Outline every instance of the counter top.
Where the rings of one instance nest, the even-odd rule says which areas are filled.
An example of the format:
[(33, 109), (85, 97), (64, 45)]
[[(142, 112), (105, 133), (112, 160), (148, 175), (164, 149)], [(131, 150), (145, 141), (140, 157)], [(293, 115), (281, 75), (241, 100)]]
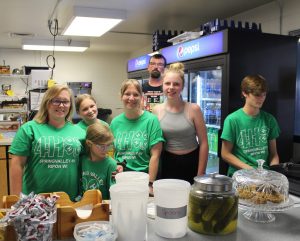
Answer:
[[(147, 237), (146, 241), (210, 241), (214, 240), (223, 241), (263, 241), (267, 240), (278, 241), (293, 241), (297, 240), (300, 236), (300, 198), (290, 195), (293, 199), (295, 203), (295, 206), (283, 212), (275, 213), (276, 219), (274, 222), (268, 223), (256, 223), (245, 219), (243, 215), (243, 211), (239, 209), (238, 226), (236, 232), (228, 235), (222, 236), (216, 236), (202, 235), (194, 232), (188, 229), (187, 233), (184, 237), (177, 239), (169, 239), (161, 237), (155, 234), (154, 229), (154, 220), (149, 218), (148, 217), (147, 230)], [(69, 239), (69, 241), (73, 240), (75, 239)]]
[(12, 142), (13, 139), (11, 138), (6, 138), (4, 139), (0, 139), (0, 146), (10, 146)]

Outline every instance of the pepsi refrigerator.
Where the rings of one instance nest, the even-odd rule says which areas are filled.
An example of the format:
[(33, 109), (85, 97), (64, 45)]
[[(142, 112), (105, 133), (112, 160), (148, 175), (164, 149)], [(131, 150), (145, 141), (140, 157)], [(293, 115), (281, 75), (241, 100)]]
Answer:
[[(295, 112), (295, 96), (297, 53), (297, 46), (298, 38), (294, 37), (229, 28), (196, 39), (181, 43), (161, 49), (160, 53), (166, 57), (168, 65), (179, 61), (185, 63), (185, 80), (186, 86), (183, 99), (196, 103), (201, 107), (206, 122), (209, 145), (209, 156), (207, 168), (207, 173), (216, 172), (226, 174), (228, 166), (221, 158), (221, 142), (220, 138), (225, 118), (231, 113), (244, 105), (244, 101), (241, 97), (240, 84), (245, 76), (251, 74), (259, 74), (267, 78), (269, 91), (262, 109), (274, 115), (278, 122), (281, 130), (280, 136), (277, 140), (277, 147), (281, 163), (288, 161), (292, 158), (293, 152), (294, 116)], [(135, 78), (143, 73), (147, 74), (145, 70), (130, 71), (130, 63), (136, 63), (136, 59), (128, 60), (128, 77)]]
[(151, 54), (147, 54), (142, 56), (128, 60), (127, 64), (127, 68), (128, 78), (133, 79), (137, 79), (142, 85), (144, 82), (144, 81), (148, 80), (149, 76), (148, 69), (147, 71), (149, 60), (150, 62)]

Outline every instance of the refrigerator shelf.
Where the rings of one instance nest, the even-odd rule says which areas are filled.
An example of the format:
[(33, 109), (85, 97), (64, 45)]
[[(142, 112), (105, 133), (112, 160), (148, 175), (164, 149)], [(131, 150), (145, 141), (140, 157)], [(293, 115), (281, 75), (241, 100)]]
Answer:
[(221, 99), (219, 98), (202, 98), (203, 101), (210, 101), (221, 102)]
[(218, 125), (206, 124), (207, 128), (209, 128), (220, 129), (220, 125)]

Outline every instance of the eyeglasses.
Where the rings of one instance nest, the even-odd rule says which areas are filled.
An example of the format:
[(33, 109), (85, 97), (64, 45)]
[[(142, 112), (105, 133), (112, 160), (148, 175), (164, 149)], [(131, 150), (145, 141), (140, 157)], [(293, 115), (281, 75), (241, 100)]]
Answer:
[(152, 66), (164, 67), (166, 65), (164, 63), (160, 63), (150, 62), (149, 64)]
[(52, 105), (56, 106), (60, 106), (62, 104), (64, 106), (70, 106), (70, 101), (67, 100), (53, 99), (50, 101)]
[(111, 144), (95, 144), (94, 142), (94, 144), (99, 150), (103, 152), (110, 151), (112, 149), (113, 145)]

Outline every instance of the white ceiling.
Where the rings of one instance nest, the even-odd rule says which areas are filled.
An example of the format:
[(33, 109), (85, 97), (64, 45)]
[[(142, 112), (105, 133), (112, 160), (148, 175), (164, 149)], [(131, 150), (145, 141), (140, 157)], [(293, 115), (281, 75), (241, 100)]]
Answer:
[[(90, 40), (91, 44), (89, 51), (104, 51), (131, 52), (149, 46), (152, 42), (152, 35), (155, 30), (179, 30), (190, 31), (198, 28), (202, 24), (217, 18), (224, 19), (237, 14), (271, 2), (273, 0), (59, 0), (0, 0), (0, 48), (21, 48), (21, 36), (12, 36), (8, 33), (34, 34), (34, 38), (52, 38), (47, 26), (48, 20), (51, 16), (58, 19), (59, 27), (59, 32), (63, 31), (66, 13), (73, 5), (127, 10), (127, 19), (118, 25), (111, 31), (98, 38), (72, 37), (73, 40)], [(60, 36), (60, 40), (68, 38)]]

